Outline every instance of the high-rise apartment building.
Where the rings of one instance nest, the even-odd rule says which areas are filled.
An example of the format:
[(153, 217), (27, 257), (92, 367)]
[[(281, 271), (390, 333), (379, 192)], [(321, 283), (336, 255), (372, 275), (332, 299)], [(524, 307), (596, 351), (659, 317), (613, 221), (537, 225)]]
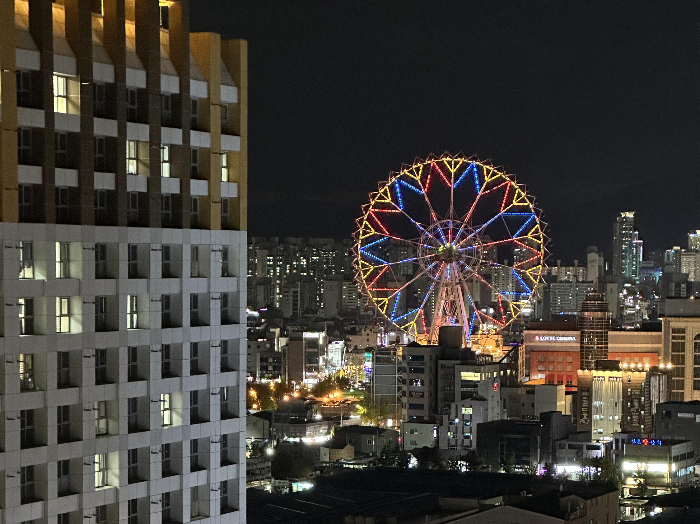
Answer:
[(0, 424), (0, 504), (3, 522), (49, 524), (140, 524), (201, 522), (245, 523), (245, 298), (247, 91), (246, 43), (207, 33), (189, 34), (189, 0), (6, 0), (0, 3), (1, 132), (0, 137), (2, 270), (0, 390), (3, 411)]
[(616, 279), (620, 281), (636, 281), (639, 277), (639, 271), (641, 264), (643, 253), (643, 241), (639, 239), (639, 234), (634, 229), (634, 218), (635, 212), (631, 211), (621, 213), (614, 226), (613, 249), (613, 274)]

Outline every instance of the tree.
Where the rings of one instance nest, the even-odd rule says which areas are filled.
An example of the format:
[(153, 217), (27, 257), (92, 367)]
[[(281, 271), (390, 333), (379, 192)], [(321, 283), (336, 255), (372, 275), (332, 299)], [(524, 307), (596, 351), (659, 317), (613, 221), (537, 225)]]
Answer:
[(307, 455), (303, 453), (303, 448), (299, 445), (281, 445), (276, 448), (271, 465), (271, 473), (274, 478), (278, 479), (301, 478), (305, 478), (311, 475), (314, 471), (313, 462)]
[(502, 468), (505, 473), (512, 473), (516, 465), (516, 456), (514, 451), (510, 451), (507, 455), (505, 455), (500, 464)]
[(365, 395), (359, 404), (358, 411), (362, 424), (372, 426), (381, 426), (389, 415), (389, 409), (386, 399), (381, 399), (377, 402), (374, 401), (372, 397), (371, 392), (367, 391)]
[(600, 477), (601, 481), (609, 483), (615, 485), (619, 489), (621, 482), (621, 470), (620, 465), (616, 463), (609, 457), (604, 457), (601, 462), (600, 467), (601, 468)]

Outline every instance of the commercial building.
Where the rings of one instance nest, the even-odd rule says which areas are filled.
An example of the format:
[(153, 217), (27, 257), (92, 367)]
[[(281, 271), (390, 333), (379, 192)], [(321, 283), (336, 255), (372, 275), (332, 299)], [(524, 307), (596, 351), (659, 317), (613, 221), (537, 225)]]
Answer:
[(579, 431), (591, 432), (592, 440), (612, 440), (614, 433), (649, 434), (653, 431), (654, 416), (657, 411), (656, 403), (666, 401), (668, 374), (656, 368), (644, 370), (630, 369), (616, 361), (598, 361), (598, 367), (594, 370), (579, 370), (578, 375), (577, 419)]
[(676, 487), (689, 485), (693, 479), (695, 460), (695, 450), (692, 442), (681, 440), (634, 438), (628, 440), (625, 446), (621, 466), (624, 485), (634, 486), (638, 477), (643, 476), (648, 487)]
[(189, 34), (189, 1), (124, 0), (0, 1), (2, 96), (0, 235), (4, 246), (0, 385), (3, 401), (0, 499), (4, 522), (76, 523), (81, 522), (245, 522), (245, 303), (245, 260), (247, 201), (247, 70), (245, 41), (222, 41), (217, 34)]
[(438, 436), (438, 446), (448, 454), (458, 457), (468, 451), (476, 450), (478, 425), (491, 420), (500, 420), (500, 410), (497, 409), (495, 414), (490, 415), (494, 418), (489, 418), (489, 411), (488, 402), (484, 397), (476, 397), (451, 403), (448, 413), (443, 414)]
[(657, 407), (657, 416), (655, 420), (654, 431), (654, 435), (657, 439), (686, 440), (693, 442), (694, 448), (700, 456), (700, 401), (692, 401), (690, 402), (668, 402), (660, 403)]
[(590, 469), (594, 460), (604, 458), (606, 451), (606, 445), (602, 442), (594, 442), (590, 440), (590, 435), (588, 432), (571, 434), (567, 439), (557, 441), (554, 466), (556, 474), (562, 474), (571, 475), (575, 478), (580, 478), (590, 473), (594, 473)]
[(385, 422), (386, 427), (398, 427), (402, 419), (402, 397), (404, 390), (404, 384), (401, 377), (401, 349), (396, 347), (377, 347), (371, 354), (370, 380), (372, 397), (375, 403), (382, 406), (385, 410), (387, 415)]
[(545, 412), (558, 411), (567, 415), (573, 414), (572, 409), (573, 395), (567, 395), (565, 385), (543, 384), (512, 387), (501, 387), (501, 394), (508, 419), (539, 420), (540, 414)]
[[(577, 386), (577, 371), (580, 367), (580, 349), (581, 333), (573, 329), (561, 330), (558, 322), (553, 329), (547, 329), (546, 322), (542, 329), (525, 329), (524, 334), (525, 359), (529, 372), (530, 379), (543, 379), (546, 384), (563, 384), (567, 386)], [(609, 331), (608, 336), (608, 360), (617, 360), (631, 368), (645, 369), (671, 362), (670, 356), (664, 358), (664, 335), (657, 331), (626, 330), (624, 331)], [(698, 323), (698, 332), (700, 332), (700, 317)]]
[(286, 349), (287, 375), (287, 380), (299, 384), (303, 383), (307, 385), (312, 385), (318, 382), (320, 378), (320, 374), (324, 369), (324, 362), (327, 351), (327, 335), (323, 332), (290, 332), (290, 336)]

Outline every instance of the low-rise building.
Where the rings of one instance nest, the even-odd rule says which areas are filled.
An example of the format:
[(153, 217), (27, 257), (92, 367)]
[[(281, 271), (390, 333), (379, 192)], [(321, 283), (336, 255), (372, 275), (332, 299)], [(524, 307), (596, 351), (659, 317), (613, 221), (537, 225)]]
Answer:
[(700, 456), (700, 401), (692, 401), (690, 402), (667, 402), (658, 404), (657, 409), (657, 415), (654, 428), (654, 434), (657, 439), (688, 440), (693, 442), (696, 453)]
[(437, 438), (438, 428), (434, 423), (403, 422), (401, 425), (401, 445), (402, 449), (409, 451), (416, 448), (429, 447), (434, 447), (437, 443)]
[(395, 430), (382, 428), (371, 426), (347, 426), (336, 428), (332, 443), (334, 447), (344, 446), (349, 444), (353, 446), (356, 455), (362, 455), (379, 456), (384, 449), (396, 449), (398, 446), (399, 432)]
[(638, 484), (638, 479), (643, 478), (649, 487), (666, 487), (687, 485), (692, 482), (695, 462), (695, 451), (692, 442), (686, 440), (629, 438), (625, 444), (621, 466), (624, 485), (633, 486)]
[(480, 424), (489, 421), (489, 404), (486, 399), (479, 397), (475, 397), (450, 404), (449, 413), (442, 416), (442, 422), (439, 428), (438, 444), (440, 449), (445, 451), (448, 456), (459, 456), (468, 451), (476, 449), (477, 439), (477, 429)]

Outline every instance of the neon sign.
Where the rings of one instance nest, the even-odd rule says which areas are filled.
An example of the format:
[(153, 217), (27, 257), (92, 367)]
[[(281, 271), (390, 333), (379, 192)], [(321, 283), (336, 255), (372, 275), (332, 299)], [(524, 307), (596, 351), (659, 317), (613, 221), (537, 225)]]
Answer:
[(661, 446), (662, 444), (662, 440), (658, 439), (646, 439), (632, 438), (634, 439), (630, 439), (630, 443), (633, 444), (645, 446)]
[(576, 336), (547, 335), (542, 336), (536, 335), (534, 339), (539, 342), (576, 342)]

